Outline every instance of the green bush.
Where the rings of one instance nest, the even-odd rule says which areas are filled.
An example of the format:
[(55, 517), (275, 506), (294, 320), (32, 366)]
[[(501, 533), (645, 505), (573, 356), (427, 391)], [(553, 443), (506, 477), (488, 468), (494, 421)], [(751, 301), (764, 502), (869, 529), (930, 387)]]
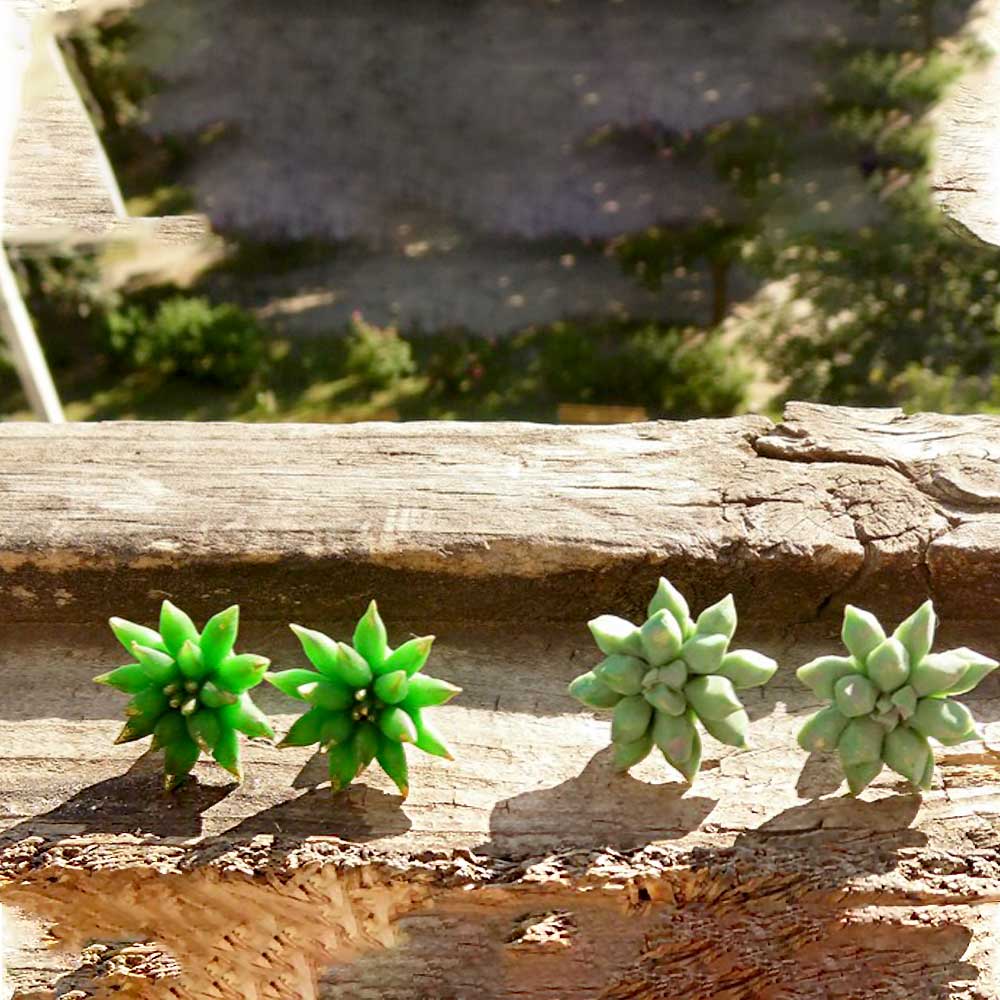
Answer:
[(352, 319), (347, 339), (345, 368), (347, 373), (356, 377), (369, 389), (388, 389), (417, 370), (410, 345), (393, 327), (380, 328), (364, 321), (360, 314), (355, 313)]
[(266, 363), (265, 331), (252, 315), (232, 304), (214, 305), (205, 298), (176, 295), (165, 299), (154, 305), (128, 305), (109, 311), (103, 318), (104, 345), (109, 355), (119, 363), (134, 369), (152, 369), (229, 386), (246, 384)]

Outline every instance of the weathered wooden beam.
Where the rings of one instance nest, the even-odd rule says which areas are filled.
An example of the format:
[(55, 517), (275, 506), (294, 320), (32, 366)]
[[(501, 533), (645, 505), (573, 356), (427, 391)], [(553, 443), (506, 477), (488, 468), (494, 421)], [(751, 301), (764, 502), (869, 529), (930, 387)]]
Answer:
[[(1000, 684), (991, 677), (968, 701), (985, 725), (986, 741), (938, 751), (936, 786), (921, 798), (885, 773), (858, 802), (842, 796), (834, 762), (798, 752), (793, 733), (815, 703), (791, 669), (836, 642), (838, 607), (847, 596), (900, 615), (930, 591), (947, 611), (942, 641), (1000, 653), (991, 611), (995, 585), (977, 567), (997, 560), (989, 548), (996, 421), (792, 405), (779, 427), (759, 418), (575, 428), (512, 424), (357, 426), (106, 425), (0, 427), (0, 902), (12, 907), (20, 944), (10, 966), (19, 997), (518, 997), (531, 996), (755, 1000), (762, 997), (990, 997), (1000, 988), (992, 937), (1000, 920)], [(199, 764), (196, 783), (163, 799), (155, 760), (113, 743), (122, 700), (89, 677), (119, 661), (103, 620), (114, 612), (147, 619), (165, 595), (203, 614), (239, 598), (246, 616), (241, 644), (270, 653), (281, 667), (299, 663), (288, 619), (344, 633), (366, 599), (376, 594), (394, 634), (436, 633), (435, 672), (463, 686), (464, 695), (440, 714), (457, 761), (413, 760), (412, 794), (404, 804), (377, 772), (333, 800), (310, 752), (249, 745), (247, 783), (237, 791), (219, 769)], [(744, 615), (739, 639), (777, 656), (783, 669), (749, 701), (752, 749), (741, 753), (707, 740), (703, 775), (689, 790), (651, 759), (626, 777), (610, 773), (607, 725), (566, 698), (565, 683), (597, 657), (583, 621), (600, 610), (638, 611), (659, 572), (669, 572), (700, 604), (735, 588)], [(291, 721), (289, 703), (272, 690), (259, 698), (282, 731)], [(981, 531), (972, 547), (947, 539)]]

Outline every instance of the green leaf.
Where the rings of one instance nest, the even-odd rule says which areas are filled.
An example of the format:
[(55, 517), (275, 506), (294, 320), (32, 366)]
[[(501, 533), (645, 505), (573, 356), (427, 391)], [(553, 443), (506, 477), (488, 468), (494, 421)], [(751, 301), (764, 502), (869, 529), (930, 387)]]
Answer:
[(413, 720), (417, 733), (416, 746), (424, 752), (450, 760), (454, 759), (452, 751), (438, 730), (427, 718), (426, 712), (421, 709), (411, 709), (407, 711)]
[(407, 760), (404, 746), (400, 743), (382, 736), (379, 740), (376, 758), (381, 767), (396, 785), (402, 797), (407, 798), (409, 790), (409, 781)]
[(875, 761), (865, 762), (856, 765), (844, 766), (844, 772), (851, 792), (854, 796), (860, 794), (883, 769), (884, 765), (883, 760), (879, 759)]
[(178, 677), (180, 672), (178, 663), (168, 654), (154, 648), (135, 643), (132, 648), (132, 652), (149, 679), (156, 684), (165, 685)]
[(459, 694), (462, 689), (443, 680), (431, 677), (425, 674), (416, 674), (409, 679), (409, 688), (403, 704), (407, 709), (411, 707), (422, 708), (445, 704)]
[(797, 739), (801, 748), (807, 752), (830, 751), (836, 749), (840, 738), (849, 721), (835, 706), (828, 706), (810, 718), (799, 731)]
[(866, 715), (874, 711), (878, 696), (877, 690), (870, 680), (860, 675), (850, 675), (841, 678), (835, 686), (834, 695), (834, 702), (842, 714), (850, 718)]
[(842, 733), (838, 742), (838, 750), (842, 764), (845, 768), (864, 763), (870, 763), (881, 759), (885, 729), (869, 717), (850, 719)]
[(397, 704), (405, 698), (408, 692), (409, 686), (407, 674), (404, 670), (398, 670), (389, 673), (385, 673), (375, 678), (374, 690), (377, 697), (382, 701), (388, 704)]
[(279, 748), (308, 746), (322, 742), (322, 729), (329, 717), (328, 711), (317, 706), (308, 711), (295, 721), (284, 738), (278, 744)]
[(628, 696), (639, 694), (642, 689), (642, 680), (648, 668), (645, 662), (637, 658), (620, 654), (609, 655), (594, 670), (598, 678), (606, 685), (617, 693)]
[(721, 719), (701, 718), (702, 724), (709, 734), (721, 743), (739, 748), (745, 748), (749, 729), (749, 718), (745, 710), (741, 709)]
[(681, 660), (676, 660), (665, 666), (659, 667), (656, 672), (659, 683), (665, 684), (675, 690), (680, 691), (687, 682), (689, 675), (686, 664)]
[(961, 650), (952, 650), (943, 653), (929, 654), (911, 670), (910, 683), (918, 697), (923, 697), (948, 692), (962, 681), (970, 663), (964, 656)]
[(153, 731), (153, 739), (150, 750), (155, 750), (169, 745), (180, 740), (185, 740), (189, 738), (186, 723), (186, 719), (177, 712), (171, 711), (162, 715), (157, 722)]
[(675, 760), (665, 752), (664, 757), (674, 768), (678, 770), (689, 784), (693, 783), (697, 776), (700, 769), (702, 758), (702, 743), (700, 735), (695, 728), (690, 753), (687, 759), (683, 761)]
[(774, 675), (777, 670), (777, 662), (773, 659), (753, 650), (735, 650), (725, 655), (717, 671), (720, 675), (729, 679), (737, 690), (761, 686), (767, 683)]
[(883, 641), (869, 654), (866, 664), (866, 674), (882, 692), (890, 693), (897, 690), (906, 683), (910, 672), (910, 658), (907, 649), (898, 637), (894, 636)]
[(340, 652), (338, 643), (324, 633), (295, 624), (290, 624), (290, 628), (298, 639), (306, 656), (316, 669), (332, 679), (341, 679), (339, 668)]
[(692, 717), (688, 714), (684, 716), (676, 716), (657, 712), (651, 730), (652, 740), (673, 765), (679, 769), (680, 765), (688, 760), (693, 752), (696, 732)]
[(607, 655), (619, 654), (637, 656), (643, 655), (641, 637), (639, 629), (629, 621), (613, 615), (602, 615), (588, 622), (588, 627), (599, 649)]
[(169, 698), (160, 688), (149, 687), (137, 693), (130, 700), (125, 710), (125, 714), (130, 718), (139, 719), (147, 716), (155, 720), (168, 709)]
[(348, 644), (342, 642), (337, 644), (338, 655), (335, 670), (337, 677), (333, 678), (354, 688), (361, 688), (366, 687), (372, 682), (374, 674), (368, 660)]
[(684, 692), (690, 706), (701, 719), (721, 719), (743, 708), (731, 682), (726, 678), (716, 675), (696, 677), (685, 686)]
[(353, 740), (357, 748), (360, 764), (359, 770), (364, 770), (375, 759), (379, 742), (379, 733), (377, 728), (368, 722), (357, 726)]
[(402, 669), (409, 676), (421, 671), (428, 660), (435, 636), (427, 636), (411, 639), (404, 643), (389, 655), (377, 672), (382, 673), (389, 673)]
[(721, 634), (725, 636), (727, 640), (731, 640), (737, 626), (737, 615), (733, 598), (731, 593), (715, 604), (702, 611), (696, 622), (696, 634), (704, 636)]
[(658, 684), (644, 691), (643, 696), (650, 705), (658, 711), (674, 716), (683, 715), (687, 709), (687, 702), (685, 697), (678, 691), (663, 684)]
[(223, 728), (219, 719), (215, 712), (210, 709), (203, 708), (186, 718), (187, 731), (190, 737), (204, 752), (211, 753), (219, 741)]
[(667, 610), (672, 615), (681, 629), (682, 634), (685, 638), (694, 628), (694, 624), (691, 619), (688, 603), (682, 594), (664, 577), (660, 577), (656, 591), (648, 606), (647, 617), (651, 619), (658, 611)]
[(868, 656), (886, 637), (883, 628), (872, 613), (847, 604), (844, 611), (844, 620), (842, 630), (842, 640), (849, 651), (861, 664), (865, 663)]
[(181, 672), (186, 678), (197, 681), (207, 676), (211, 670), (200, 647), (189, 640), (183, 644), (178, 654), (177, 663)]
[(253, 654), (240, 654), (227, 656), (216, 668), (216, 677), (220, 685), (233, 693), (240, 694), (255, 687), (261, 683), (270, 665), (270, 659)]
[(168, 600), (164, 600), (162, 604), (159, 625), (160, 636), (168, 652), (176, 656), (185, 642), (189, 640), (197, 644), (200, 637), (197, 629), (189, 616), (174, 605)]
[(349, 712), (329, 712), (320, 729), (319, 736), (321, 747), (324, 751), (328, 751), (330, 747), (340, 744), (351, 738), (356, 727), (356, 723)]
[(635, 742), (626, 744), (613, 744), (613, 769), (619, 772), (624, 772), (641, 762), (651, 752), (653, 742), (651, 737), (648, 733)]
[(820, 700), (833, 701), (835, 684), (842, 678), (851, 674), (861, 674), (861, 667), (852, 657), (823, 656), (813, 660), (799, 668), (796, 673), (799, 680), (813, 691)]
[(387, 634), (385, 626), (378, 612), (376, 601), (372, 600), (364, 614), (357, 624), (353, 638), (354, 649), (364, 658), (372, 669), (376, 670), (381, 667), (387, 656)]
[(890, 768), (909, 780), (914, 785), (919, 786), (926, 770), (928, 760), (933, 758), (930, 746), (922, 735), (906, 726), (899, 726), (886, 735), (883, 748), (883, 759)]
[(614, 743), (631, 743), (642, 737), (648, 727), (652, 717), (653, 709), (643, 696), (636, 695), (623, 698), (615, 707), (612, 720), (611, 738)]
[(951, 695), (958, 695), (966, 693), (976, 687), (978, 683), (993, 671), (1000, 665), (997, 661), (964, 647), (951, 651), (951, 652), (964, 658), (969, 665), (958, 681), (950, 687), (944, 693)]
[(568, 687), (568, 694), (588, 707), (601, 709), (614, 707), (623, 696), (610, 688), (592, 671), (583, 674), (574, 679)]
[(235, 704), (238, 700), (238, 695), (230, 691), (224, 691), (216, 686), (213, 681), (206, 681), (202, 687), (199, 696), (204, 705), (209, 708), (216, 709), (223, 707), (225, 705)]
[(338, 711), (346, 709), (356, 704), (356, 693), (351, 689), (343, 685), (334, 683), (319, 675), (314, 675), (314, 679), (300, 686), (297, 690), (298, 696), (309, 704), (331, 711)]
[(167, 791), (172, 791), (184, 783), (200, 756), (200, 750), (196, 743), (189, 738), (183, 738), (164, 747), (165, 761), (165, 779), (164, 784)]
[(253, 702), (248, 694), (242, 693), (236, 704), (224, 706), (218, 710), (223, 724), (240, 731), (250, 738), (263, 738), (274, 739), (274, 732), (268, 719)]
[(227, 727), (221, 727), (219, 739), (212, 751), (212, 756), (221, 766), (235, 777), (238, 782), (242, 783), (244, 776), (241, 759), (241, 752), (238, 735), (235, 730)]
[(378, 725), (384, 735), (390, 739), (399, 742), (416, 742), (417, 732), (413, 721), (406, 711), (400, 707), (389, 707), (380, 712), (377, 719)]
[(210, 618), (203, 630), (199, 644), (206, 665), (210, 668), (217, 667), (232, 651), (238, 634), (239, 618), (239, 607), (234, 605)]
[(917, 706), (908, 724), (927, 737), (932, 737), (948, 747), (972, 739), (982, 738), (976, 729), (975, 720), (967, 707), (950, 699), (924, 698), (917, 702)]
[(331, 790), (335, 792), (345, 789), (351, 784), (361, 768), (361, 763), (357, 741), (353, 739), (332, 747), (328, 752), (328, 764), (331, 783)]
[(928, 600), (898, 626), (893, 636), (906, 648), (910, 664), (919, 663), (930, 651), (933, 645), (936, 626), (936, 616), (932, 602)]
[(707, 635), (697, 634), (684, 645), (681, 651), (681, 656), (691, 672), (697, 674), (713, 674), (719, 671), (730, 640), (723, 634), (717, 633)]
[(133, 651), (132, 647), (135, 643), (164, 652), (168, 652), (160, 634), (152, 629), (139, 625), (118, 617), (109, 618), (109, 624), (115, 636), (130, 655)]
[(916, 709), (918, 703), (916, 694), (912, 686), (906, 685), (893, 693), (891, 697), (891, 702), (899, 711), (902, 718), (907, 719), (913, 714)]
[(290, 697), (303, 700), (298, 690), (302, 685), (311, 683), (323, 679), (324, 675), (312, 670), (296, 668), (283, 671), (266, 673), (264, 679), (280, 691)]
[(152, 681), (140, 664), (129, 664), (93, 678), (94, 682), (108, 686), (127, 694), (135, 694), (151, 686)]
[(639, 631), (641, 646), (645, 660), (653, 666), (658, 666), (671, 662), (677, 657), (683, 642), (683, 637), (680, 626), (668, 610), (664, 609), (646, 621)]

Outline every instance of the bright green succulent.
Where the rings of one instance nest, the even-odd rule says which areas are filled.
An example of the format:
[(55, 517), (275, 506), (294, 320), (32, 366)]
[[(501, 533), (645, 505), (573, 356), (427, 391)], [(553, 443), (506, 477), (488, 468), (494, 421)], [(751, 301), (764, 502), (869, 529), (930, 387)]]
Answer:
[(312, 707), (296, 721), (279, 746), (306, 746), (318, 743), (327, 756), (333, 791), (345, 788), (375, 759), (406, 797), (409, 783), (405, 744), (410, 743), (430, 754), (453, 760), (450, 750), (427, 717), (427, 708), (448, 702), (462, 689), (422, 673), (435, 637), (413, 638), (392, 651), (387, 644), (387, 632), (373, 600), (355, 628), (352, 645), (336, 641), (321, 632), (291, 625), (314, 669), (294, 669), (266, 675), (266, 679), (285, 694), (306, 702)]
[(932, 783), (934, 760), (929, 737), (947, 746), (981, 738), (969, 709), (949, 697), (968, 692), (998, 666), (998, 662), (964, 647), (940, 653), (931, 653), (937, 621), (931, 600), (926, 602), (888, 637), (873, 614), (849, 605), (845, 608), (842, 638), (850, 656), (822, 656), (797, 669), (798, 678), (830, 705), (809, 719), (798, 734), (799, 745), (808, 752), (837, 750), (851, 792), (858, 795), (887, 765), (915, 785), (926, 790)]
[(718, 741), (737, 747), (745, 747), (749, 721), (736, 691), (766, 684), (778, 667), (774, 660), (752, 650), (727, 651), (738, 621), (731, 594), (702, 612), (694, 622), (685, 599), (665, 578), (661, 578), (642, 627), (608, 614), (588, 622), (593, 637), (606, 658), (591, 671), (576, 678), (569, 686), (569, 694), (591, 708), (614, 709), (611, 732), (616, 769), (624, 771), (642, 761), (656, 745), (670, 764), (691, 783), (700, 768), (702, 748), (697, 721)]
[(97, 683), (106, 684), (132, 696), (126, 709), (127, 721), (115, 743), (125, 743), (153, 735), (152, 750), (163, 748), (165, 759), (165, 788), (172, 790), (184, 782), (202, 752), (208, 753), (241, 782), (243, 777), (238, 731), (252, 737), (275, 738), (268, 720), (252, 701), (248, 692), (261, 682), (271, 661), (255, 654), (237, 654), (233, 651), (238, 632), (239, 608), (235, 605), (209, 619), (200, 634), (189, 616), (169, 602), (163, 601), (158, 631), (116, 617), (109, 620), (115, 636), (136, 661), (94, 678)]

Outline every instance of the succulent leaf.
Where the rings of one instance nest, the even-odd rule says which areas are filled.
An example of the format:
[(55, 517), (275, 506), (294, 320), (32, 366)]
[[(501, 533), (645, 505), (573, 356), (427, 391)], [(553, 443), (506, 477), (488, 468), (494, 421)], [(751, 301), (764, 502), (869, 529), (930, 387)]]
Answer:
[(595, 668), (594, 672), (603, 683), (614, 691), (622, 695), (628, 696), (639, 694), (642, 689), (642, 680), (648, 667), (644, 661), (634, 657), (621, 654), (614, 654), (607, 657)]
[(322, 740), (323, 727), (330, 717), (330, 713), (325, 708), (313, 707), (295, 721), (286, 735), (278, 744), (279, 748), (303, 746), (309, 746)]
[(342, 680), (339, 670), (339, 661), (340, 657), (339, 644), (324, 633), (295, 624), (290, 624), (290, 628), (297, 637), (308, 660), (320, 672), (333, 680)]
[(870, 653), (866, 662), (866, 674), (882, 692), (891, 693), (905, 684), (909, 676), (910, 657), (907, 649), (899, 638), (894, 636), (886, 639)]
[(164, 600), (162, 604), (159, 625), (160, 636), (166, 649), (172, 656), (176, 657), (184, 643), (189, 640), (197, 644), (200, 638), (198, 631), (190, 617), (168, 600)]
[(146, 672), (140, 664), (129, 664), (106, 673), (99, 675), (93, 679), (95, 683), (106, 685), (128, 694), (135, 694), (148, 688), (152, 682)]
[(239, 695), (236, 704), (226, 705), (219, 709), (220, 717), (225, 724), (240, 731), (250, 738), (265, 738), (273, 740), (275, 735), (268, 719), (260, 709), (253, 703), (248, 694), (244, 693)]
[(630, 743), (640, 738), (648, 729), (653, 713), (653, 707), (641, 694), (623, 698), (616, 706), (613, 712), (611, 738), (614, 743)]
[(239, 606), (233, 605), (209, 619), (202, 632), (199, 645), (206, 665), (213, 669), (232, 653), (238, 632), (239, 620)]
[(197, 744), (187, 736), (164, 746), (165, 773), (164, 786), (167, 791), (172, 791), (184, 782), (200, 756), (201, 751)]
[(682, 689), (688, 679), (689, 673), (686, 664), (681, 660), (676, 660), (666, 666), (661, 666), (657, 671), (657, 682), (664, 684), (678, 691)]
[(434, 725), (428, 719), (423, 709), (411, 709), (407, 712), (413, 720), (417, 733), (415, 744), (417, 748), (429, 754), (442, 757), (449, 760), (454, 760), (452, 751)]
[(698, 676), (687, 683), (684, 690), (688, 703), (702, 721), (706, 719), (722, 719), (743, 708), (730, 680), (718, 675)]
[(749, 718), (745, 710), (740, 709), (721, 719), (712, 719), (702, 716), (700, 721), (708, 733), (721, 743), (739, 748), (745, 748), (749, 729)]
[(844, 644), (852, 655), (861, 663), (865, 663), (868, 656), (886, 637), (882, 627), (874, 615), (869, 612), (847, 604), (845, 608), (842, 635)]
[(686, 698), (678, 691), (664, 684), (657, 684), (643, 692), (643, 696), (647, 702), (657, 710), (670, 715), (679, 716), (685, 713), (687, 706)]
[(796, 674), (799, 680), (812, 690), (814, 694), (822, 700), (831, 701), (834, 696), (835, 685), (840, 679), (851, 674), (861, 674), (860, 666), (853, 657), (831, 656), (821, 656), (798, 668)]
[(405, 799), (409, 792), (409, 780), (407, 759), (404, 747), (398, 742), (383, 735), (379, 740), (376, 758), (381, 767), (396, 785), (401, 795)]
[(685, 644), (681, 652), (681, 657), (692, 673), (705, 675), (719, 672), (725, 655), (729, 640), (724, 634), (697, 634)]
[(719, 634), (724, 634), (727, 640), (731, 640), (737, 627), (737, 616), (734, 600), (731, 593), (715, 604), (702, 611), (696, 622), (696, 633), (703, 636)]
[(777, 670), (777, 661), (754, 650), (735, 650), (725, 655), (717, 672), (731, 681), (737, 690), (752, 688), (764, 685), (772, 678)]
[(882, 758), (889, 767), (918, 787), (921, 783), (927, 769), (928, 761), (933, 761), (932, 751), (925, 737), (909, 727), (897, 727), (885, 736)]
[(409, 679), (408, 691), (402, 703), (405, 707), (426, 708), (445, 704), (461, 693), (461, 688), (443, 680), (421, 673), (415, 675)]
[(387, 637), (386, 628), (378, 612), (376, 601), (372, 600), (362, 618), (358, 621), (353, 638), (353, 647), (367, 662), (372, 670), (376, 670), (382, 666), (388, 654)]
[(435, 636), (426, 636), (409, 640), (393, 651), (385, 660), (377, 672), (381, 674), (402, 670), (408, 677), (422, 670), (429, 657)]
[(681, 628), (671, 613), (664, 608), (646, 621), (639, 631), (643, 657), (647, 664), (658, 667), (674, 660), (680, 651), (683, 640)]
[(385, 673), (375, 678), (374, 691), (377, 697), (387, 704), (398, 704), (406, 697), (409, 689), (408, 677), (404, 670), (397, 670), (389, 673)]
[(356, 698), (355, 692), (346, 686), (329, 681), (321, 675), (316, 674), (312, 680), (298, 687), (297, 696), (311, 705), (316, 706), (328, 711), (344, 710), (354, 705)]
[(969, 649), (964, 647), (951, 651), (967, 660), (969, 664), (965, 672), (957, 682), (941, 693), (952, 695), (960, 695), (973, 689), (983, 679), (999, 666), (998, 661), (977, 653)]
[(844, 771), (851, 793), (858, 796), (884, 768), (884, 762), (880, 759), (869, 762), (865, 762), (855, 765), (844, 765)]
[(842, 764), (846, 767), (864, 763), (870, 763), (881, 759), (885, 732), (884, 728), (870, 717), (852, 718), (845, 727), (838, 742), (838, 750)]
[(128, 653), (133, 654), (133, 644), (137, 643), (140, 645), (156, 649), (166, 654), (167, 650), (160, 635), (152, 629), (126, 620), (118, 617), (113, 617), (108, 620), (112, 632)]
[(376, 756), (379, 743), (379, 730), (372, 723), (364, 723), (356, 729), (353, 739), (358, 751), (360, 766), (360, 771), (366, 769)]
[(613, 768), (620, 772), (626, 771), (639, 763), (648, 756), (652, 748), (653, 743), (651, 735), (647, 732), (644, 736), (634, 742), (625, 744), (621, 743), (613, 743)]
[(270, 664), (270, 659), (253, 654), (228, 655), (219, 665), (216, 672), (222, 686), (233, 693), (240, 694), (260, 684)]
[(932, 737), (944, 745), (950, 746), (972, 739), (980, 738), (974, 718), (968, 708), (962, 704), (948, 699), (924, 698), (919, 700), (908, 724), (926, 737)]
[(208, 708), (203, 708), (186, 717), (186, 725), (189, 736), (200, 748), (204, 753), (211, 753), (220, 740), (222, 732), (222, 725), (215, 711)]
[(417, 738), (416, 728), (411, 717), (402, 707), (392, 706), (382, 710), (378, 717), (378, 725), (384, 735), (390, 739), (400, 743), (415, 743)]
[(675, 716), (657, 712), (651, 731), (654, 743), (675, 767), (690, 759), (697, 733), (692, 716)]
[(929, 654), (913, 668), (910, 683), (918, 697), (943, 693), (959, 683), (964, 677), (969, 665), (964, 656), (957, 650)]
[(200, 692), (200, 701), (207, 707), (213, 709), (217, 709), (230, 704), (235, 704), (238, 700), (238, 694), (221, 688), (211, 681), (206, 681), (203, 685)]
[(359, 688), (369, 685), (373, 680), (374, 672), (368, 660), (362, 654), (346, 643), (337, 643), (338, 651), (335, 670), (337, 677), (330, 677), (351, 687)]
[(802, 749), (808, 752), (836, 750), (840, 737), (850, 720), (834, 706), (829, 706), (813, 716), (803, 725), (798, 734), (797, 740)]
[(898, 626), (893, 635), (905, 648), (908, 654), (909, 663), (918, 663), (929, 653), (933, 646), (937, 620), (932, 602), (928, 600)]
[(834, 703), (842, 714), (850, 718), (868, 715), (875, 710), (878, 694), (876, 687), (868, 678), (856, 674), (843, 677), (836, 683), (834, 690)]
[(606, 685), (592, 670), (579, 676), (572, 681), (568, 688), (568, 694), (588, 707), (597, 708), (612, 708), (620, 701), (623, 696)]
[(205, 658), (200, 646), (187, 639), (182, 645), (178, 653), (177, 664), (182, 674), (190, 680), (198, 681), (205, 677), (212, 671)]
[(212, 755), (216, 762), (235, 777), (238, 783), (242, 783), (244, 776), (241, 759), (241, 753), (239, 739), (235, 730), (222, 726), (220, 730), (220, 736), (212, 751)]
[(679, 771), (690, 784), (694, 781), (700, 768), (702, 759), (702, 741), (697, 729), (695, 729), (692, 744), (691, 752), (687, 760), (680, 762), (675, 762), (665, 754), (666, 759)]
[(612, 615), (602, 615), (588, 622), (588, 627), (599, 649), (609, 656), (617, 654), (640, 656), (644, 653), (639, 628), (626, 620)]
[(647, 618), (651, 618), (658, 612), (662, 610), (668, 610), (681, 628), (682, 635), (686, 637), (689, 633), (693, 632), (694, 624), (691, 619), (688, 603), (682, 594), (664, 577), (659, 577), (657, 589), (647, 608)]
[(313, 670), (296, 668), (277, 672), (270, 672), (265, 675), (264, 679), (284, 694), (301, 700), (302, 696), (298, 693), (298, 689), (303, 685), (315, 682), (325, 676)]
[(328, 765), (332, 791), (336, 792), (346, 788), (352, 783), (361, 768), (361, 763), (358, 745), (353, 737), (349, 740), (334, 746), (328, 752)]

